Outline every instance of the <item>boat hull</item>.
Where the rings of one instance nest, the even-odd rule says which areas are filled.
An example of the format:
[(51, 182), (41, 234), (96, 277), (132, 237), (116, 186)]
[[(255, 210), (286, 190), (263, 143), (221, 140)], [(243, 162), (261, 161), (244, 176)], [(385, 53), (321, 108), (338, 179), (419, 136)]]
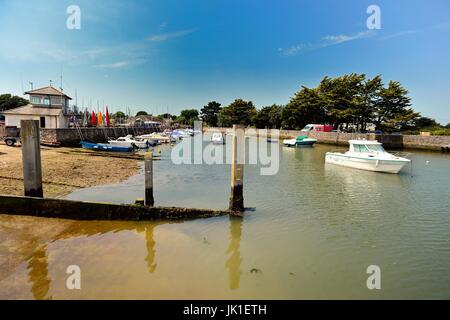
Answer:
[(133, 147), (128, 147), (114, 146), (109, 144), (93, 143), (82, 141), (81, 142), (82, 148), (90, 150), (100, 151), (113, 152), (129, 152), (133, 151)]
[(113, 146), (121, 147), (132, 148), (134, 147), (133, 144), (138, 148), (141, 149), (145, 149), (149, 148), (149, 144), (146, 142), (139, 142), (117, 141), (109, 141), (109, 144)]
[(304, 147), (313, 146), (316, 142), (317, 144), (317, 140), (313, 139), (306, 139), (303, 141), (298, 141), (295, 139), (291, 139), (293, 140), (284, 140), (282, 144), (288, 147)]
[(399, 173), (406, 164), (410, 163), (410, 160), (405, 159), (405, 160), (376, 159), (360, 158), (343, 154), (335, 153), (327, 153), (325, 161), (330, 164), (362, 170), (378, 172), (390, 173), (395, 174)]

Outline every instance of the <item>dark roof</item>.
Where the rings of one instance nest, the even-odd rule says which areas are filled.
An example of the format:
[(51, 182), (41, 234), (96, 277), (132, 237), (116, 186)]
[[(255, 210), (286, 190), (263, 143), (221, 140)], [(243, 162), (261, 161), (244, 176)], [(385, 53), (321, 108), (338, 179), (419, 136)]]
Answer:
[(24, 93), (29, 95), (32, 94), (44, 95), (55, 96), (64, 96), (70, 100), (72, 100), (72, 98), (71, 98), (63, 92), (51, 86), (46, 87), (42, 88), (41, 88), (26, 92)]

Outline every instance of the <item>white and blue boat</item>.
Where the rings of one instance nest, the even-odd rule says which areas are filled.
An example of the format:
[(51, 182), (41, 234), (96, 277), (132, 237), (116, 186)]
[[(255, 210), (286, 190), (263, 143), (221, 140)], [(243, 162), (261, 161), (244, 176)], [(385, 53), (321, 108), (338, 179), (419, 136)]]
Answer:
[(98, 143), (94, 143), (83, 141), (81, 141), (82, 148), (90, 150), (100, 151), (115, 152), (131, 152), (135, 149), (132, 147), (118, 146), (114, 146), (110, 144)]
[(316, 142), (317, 144), (317, 140), (304, 135), (300, 135), (302, 136), (299, 136), (295, 139), (291, 139), (285, 140), (284, 139), (283, 144), (288, 147), (296, 147), (309, 146), (313, 146)]

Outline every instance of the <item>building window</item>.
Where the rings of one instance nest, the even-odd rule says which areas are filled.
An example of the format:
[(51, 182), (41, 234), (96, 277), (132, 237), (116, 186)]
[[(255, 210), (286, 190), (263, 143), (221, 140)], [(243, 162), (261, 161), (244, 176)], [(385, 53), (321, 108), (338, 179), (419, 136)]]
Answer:
[(45, 117), (40, 117), (40, 126), (41, 128), (45, 128), (46, 126), (46, 124)]
[(50, 99), (47, 97), (44, 98), (44, 103), (42, 104), (49, 106), (50, 104)]
[(30, 99), (32, 104), (41, 104), (41, 97), (37, 96), (31, 96)]

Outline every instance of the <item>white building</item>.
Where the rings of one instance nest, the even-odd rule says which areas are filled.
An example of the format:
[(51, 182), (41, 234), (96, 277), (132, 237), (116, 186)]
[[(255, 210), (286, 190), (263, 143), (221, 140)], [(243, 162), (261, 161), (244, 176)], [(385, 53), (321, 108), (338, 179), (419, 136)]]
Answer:
[(51, 86), (30, 91), (24, 93), (29, 95), (30, 104), (3, 112), (6, 126), (15, 126), (20, 127), (20, 120), (39, 120), (41, 128), (68, 128), (69, 119), (66, 114), (69, 106), (69, 101), (71, 98), (61, 91)]

